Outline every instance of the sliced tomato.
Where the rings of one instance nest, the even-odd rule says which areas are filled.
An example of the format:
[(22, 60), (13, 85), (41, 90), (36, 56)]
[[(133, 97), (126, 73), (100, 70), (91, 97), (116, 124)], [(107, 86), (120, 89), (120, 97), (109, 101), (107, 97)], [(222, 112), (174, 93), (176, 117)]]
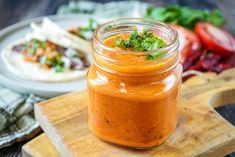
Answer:
[(195, 31), (198, 36), (203, 44), (210, 49), (215, 52), (223, 56), (229, 56), (233, 54), (235, 54), (235, 40), (233, 36), (228, 32), (224, 30), (209, 23), (205, 22), (198, 22), (195, 27)]
[(179, 47), (179, 51), (181, 54), (181, 62), (184, 63), (185, 63), (188, 58), (193, 55), (201, 49), (201, 45), (200, 40), (194, 32), (190, 30), (175, 24), (170, 24), (172, 27), (176, 29), (179, 35), (180, 46)]

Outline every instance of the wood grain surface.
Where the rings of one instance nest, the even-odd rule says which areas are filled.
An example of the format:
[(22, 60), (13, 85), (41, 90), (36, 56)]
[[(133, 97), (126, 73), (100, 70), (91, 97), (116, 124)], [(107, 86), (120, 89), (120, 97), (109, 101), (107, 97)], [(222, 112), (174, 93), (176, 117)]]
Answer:
[[(22, 149), (23, 155), (23, 157), (43, 157), (47, 156), (52, 157), (60, 157), (60, 156), (51, 142), (48, 137), (45, 133), (44, 133), (39, 136), (35, 138), (29, 142), (24, 145)], [(205, 77), (210, 79), (206, 79), (199, 76), (194, 76), (190, 78), (186, 81), (184, 83), (182, 86), (183, 91), (193, 87), (194, 86), (205, 84), (212, 80), (216, 78), (217, 75), (215, 73), (207, 72), (209, 73), (204, 73)]]
[(22, 153), (23, 157), (60, 157), (59, 153), (58, 153), (53, 145), (46, 134), (44, 133), (43, 133), (29, 142), (23, 146), (22, 151), (23, 149)]
[[(1, 12), (0, 17), (0, 29), (25, 19), (41, 16), (46, 15), (51, 15), (55, 14), (57, 10), (60, 5), (66, 4), (70, 1), (68, 0), (25, 0), (21, 1), (13, 0), (0, 0), (0, 8)], [(235, 17), (235, 1), (233, 0), (178, 0), (145, 0), (145, 2), (148, 2), (153, 4), (154, 5), (160, 6), (170, 4), (177, 4), (191, 6), (202, 9), (212, 9), (219, 8), (223, 13), (228, 22), (226, 26), (226, 28), (230, 31), (235, 35), (235, 29), (234, 25)], [(119, 0), (92, 0), (98, 2), (104, 2), (117, 1)]]
[(228, 104), (235, 103), (235, 69), (224, 72), (215, 79), (206, 84), (195, 86), (191, 88), (183, 90), (182, 95), (182, 99), (180, 109), (180, 118), (176, 129), (172, 135), (165, 144), (162, 145), (149, 150), (134, 150), (116, 146), (103, 141), (93, 135), (90, 131), (87, 124), (87, 106), (88, 100), (86, 91), (79, 93), (74, 93), (55, 98), (45, 102), (35, 105), (35, 114), (36, 118), (61, 156), (66, 157), (71, 157), (84, 156), (91, 157), (95, 156), (99, 157), (104, 156), (114, 157), (135, 156), (143, 157), (147, 156), (168, 157), (188, 157), (195, 156), (216, 157), (220, 157), (229, 153), (235, 150), (235, 130), (234, 126), (221, 117), (213, 108)]

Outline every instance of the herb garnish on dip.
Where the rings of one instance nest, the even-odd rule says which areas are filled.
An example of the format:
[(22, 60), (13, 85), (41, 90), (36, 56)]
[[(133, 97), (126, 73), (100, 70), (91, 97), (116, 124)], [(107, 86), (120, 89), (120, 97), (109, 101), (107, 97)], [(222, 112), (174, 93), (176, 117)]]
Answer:
[(163, 47), (168, 44), (162, 39), (156, 36), (154, 36), (153, 32), (152, 32), (148, 30), (143, 30), (143, 32), (142, 33), (138, 33), (138, 29), (134, 29), (134, 30), (130, 35), (130, 37), (126, 40), (121, 37), (122, 36), (117, 37), (115, 44), (115, 46), (124, 50), (133, 51), (148, 51), (155, 50)]
[[(134, 31), (130, 34), (123, 34), (119, 36), (117, 36), (114, 47), (119, 48), (123, 50), (132, 51), (139, 51), (141, 52), (146, 51), (150, 51), (158, 49), (163, 47), (167, 45), (167, 42), (162, 39), (159, 37), (155, 36), (153, 32), (149, 30), (144, 30), (140, 33), (137, 32), (139, 32), (138, 29), (134, 29)], [(166, 54), (166, 52), (155, 52), (157, 53), (148, 54), (146, 58), (146, 59), (151, 60), (152, 60), (164, 57)]]

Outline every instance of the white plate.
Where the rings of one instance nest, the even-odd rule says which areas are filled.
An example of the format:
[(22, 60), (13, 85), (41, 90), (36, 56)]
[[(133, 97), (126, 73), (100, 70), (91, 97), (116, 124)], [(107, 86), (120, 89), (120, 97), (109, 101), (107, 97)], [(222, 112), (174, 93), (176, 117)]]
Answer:
[[(0, 84), (13, 90), (22, 93), (31, 93), (44, 97), (48, 98), (64, 94), (69, 92), (78, 91), (84, 90), (86, 87), (86, 82), (85, 78), (81, 80), (77, 81), (58, 83), (48, 83), (32, 81), (25, 80), (18, 77), (8, 71), (1, 58), (0, 60)], [(10, 26), (0, 31), (0, 52), (1, 54), (3, 48), (9, 44), (19, 39), (22, 39), (26, 33), (31, 31), (29, 24), (34, 21), (34, 22), (38, 22), (40, 23), (42, 21), (43, 17), (39, 17), (39, 18), (32, 19), (20, 22)], [(49, 16), (49, 18), (59, 25), (64, 28), (67, 28), (73, 26), (86, 25), (91, 17), (92, 16), (84, 15), (70, 15), (68, 16)]]

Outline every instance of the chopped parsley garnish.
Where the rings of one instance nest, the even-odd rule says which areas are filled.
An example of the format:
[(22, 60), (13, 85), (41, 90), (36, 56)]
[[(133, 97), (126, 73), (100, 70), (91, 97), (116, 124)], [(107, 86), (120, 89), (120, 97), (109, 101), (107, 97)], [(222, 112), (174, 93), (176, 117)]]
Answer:
[(56, 70), (54, 71), (58, 73), (63, 71), (63, 67), (61, 65), (57, 65), (53, 68)]
[(84, 27), (80, 27), (81, 31), (90, 31), (94, 32), (98, 24), (94, 19), (89, 19), (89, 21), (88, 25)]
[(127, 41), (125, 40), (120, 37), (117, 37), (115, 44), (115, 46), (124, 50), (133, 51), (139, 51), (141, 52), (155, 50), (159, 48), (161, 48), (167, 45), (167, 43), (162, 39), (158, 37), (154, 36), (153, 32), (152, 32), (148, 30), (143, 30), (143, 32), (139, 34), (137, 29), (135, 29), (131, 34)]
[(147, 55), (146, 59), (149, 60), (153, 60), (164, 57), (167, 53), (163, 51), (164, 52), (158, 52), (150, 54)]
[[(115, 47), (121, 48), (121, 49), (129, 51), (137, 51), (141, 52), (148, 51), (156, 50), (159, 48), (161, 48), (167, 45), (167, 43), (162, 39), (154, 35), (152, 31), (147, 30), (143, 30), (143, 32), (139, 34), (137, 29), (133, 29), (135, 30), (130, 34), (130, 36), (127, 40), (120, 38), (122, 37), (117, 37), (117, 38), (115, 42)], [(147, 55), (146, 59), (151, 60), (163, 57), (165, 56), (166, 52), (158, 52), (154, 53)]]
[(62, 59), (64, 53), (57, 50), (61, 50), (64, 48), (61, 48), (57, 45), (48, 41), (41, 41), (37, 39), (31, 39), (30, 41), (26, 42), (21, 50), (22, 53), (24, 57), (25, 61), (33, 62), (35, 63), (39, 63), (43, 68), (48, 69), (52, 68), (57, 72), (62, 72), (64, 68), (64, 63)]
[(79, 27), (74, 29), (69, 30), (69, 32), (81, 38), (87, 40), (91, 40), (86, 37), (87, 32), (88, 33), (93, 33), (98, 25), (98, 22), (93, 19), (89, 19), (88, 25), (86, 26)]
[(31, 42), (31, 46), (30, 44), (31, 48), (29, 52), (31, 55), (34, 55), (36, 51), (37, 48), (41, 47), (42, 43), (38, 40), (36, 39), (32, 39)]

